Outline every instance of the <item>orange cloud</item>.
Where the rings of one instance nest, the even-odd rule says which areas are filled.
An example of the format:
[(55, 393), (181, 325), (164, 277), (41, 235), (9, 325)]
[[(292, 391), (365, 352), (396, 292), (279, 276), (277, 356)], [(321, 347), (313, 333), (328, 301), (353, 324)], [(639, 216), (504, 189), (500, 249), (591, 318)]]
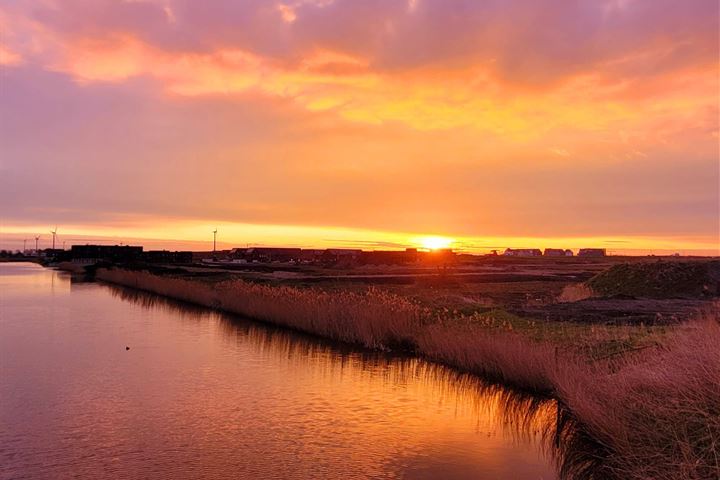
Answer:
[[(10, 94), (4, 96), (3, 142), (14, 161), (3, 174), (13, 182), (0, 195), (22, 204), (23, 214), (51, 217), (47, 199), (62, 198), (68, 220), (114, 212), (209, 217), (238, 222), (403, 231), (463, 238), (478, 232), (488, 235), (590, 237), (622, 233), (652, 237), (693, 232), (707, 236), (717, 231), (718, 72), (716, 2), (616, 2), (510, 1), (506, 2), (297, 0), (279, 2), (212, 0), (114, 1), (46, 0), (40, 4), (17, 2), (1, 8), (0, 20), (9, 33), (5, 46)], [(41, 201), (32, 189), (55, 193)], [(93, 185), (104, 185), (101, 202)], [(82, 171), (82, 182), (67, 170)], [(103, 183), (110, 169), (112, 185)]]
[(18, 65), (23, 62), (22, 56), (1, 45), (0, 46), (0, 65), (11, 66)]
[[(645, 130), (649, 119), (656, 123), (661, 117), (669, 121), (695, 115), (714, 104), (718, 83), (712, 66), (685, 70), (645, 82), (643, 87), (615, 82), (609, 84), (604, 74), (584, 74), (569, 78), (561, 85), (551, 90), (528, 91), (499, 83), (487, 66), (471, 66), (462, 70), (424, 69), (395, 73), (373, 71), (368, 59), (326, 50), (314, 50), (292, 64), (260, 56), (247, 51), (223, 49), (208, 53), (176, 53), (159, 50), (131, 36), (116, 36), (100, 40), (84, 39), (69, 44), (64, 59), (54, 67), (66, 71), (81, 81), (117, 81), (136, 76), (147, 76), (159, 80), (170, 94), (186, 96), (236, 94), (252, 91), (267, 95), (290, 99), (309, 110), (330, 110), (348, 120), (372, 124), (399, 122), (421, 130), (444, 129), (468, 126), (522, 140), (542, 137), (554, 129), (571, 128), (599, 131), (623, 129)], [(682, 89), (682, 85), (694, 85), (692, 91)]]
[[(650, 136), (659, 121), (667, 128), (683, 129), (688, 121), (717, 106), (718, 76), (716, 25), (706, 19), (716, 10), (698, 0), (681, 9), (671, 4), (645, 5), (627, 2), (600, 2), (596, 5), (552, 2), (541, 9), (535, 2), (515, 1), (494, 10), (488, 6), (431, 0), (378, 3), (374, 5), (344, 0), (298, 0), (278, 3), (250, 2), (241, 6), (217, 0), (202, 8), (183, 0), (88, 4), (75, 0), (58, 3), (50, 0), (30, 18), (21, 8), (4, 14), (22, 35), (23, 28), (47, 46), (41, 61), (55, 70), (66, 72), (81, 82), (118, 82), (140, 76), (157, 80), (169, 95), (198, 96), (257, 94), (289, 100), (311, 111), (330, 111), (344, 119), (372, 125), (400, 123), (422, 131), (468, 127), (521, 141), (536, 140), (563, 129), (603, 132), (625, 130)], [(24, 53), (14, 50), (1, 57), (15, 63)]]

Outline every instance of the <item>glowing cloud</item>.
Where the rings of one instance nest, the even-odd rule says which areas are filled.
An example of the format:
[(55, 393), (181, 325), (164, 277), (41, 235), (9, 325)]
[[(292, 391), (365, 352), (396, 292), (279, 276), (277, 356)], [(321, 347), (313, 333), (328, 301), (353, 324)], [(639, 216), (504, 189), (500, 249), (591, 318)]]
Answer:
[[(0, 7), (0, 62), (3, 72), (0, 125), (3, 218), (11, 225), (64, 222), (88, 225), (134, 216), (193, 221), (211, 218), (234, 224), (294, 225), (299, 228), (345, 228), (368, 232), (407, 232), (405, 240), (433, 231), (443, 238), (642, 238), (679, 246), (677, 239), (701, 239), (693, 245), (717, 245), (718, 213), (718, 5), (716, 1), (548, 1), (469, 2), (450, 0), (290, 0), (286, 1), (98, 0), (13, 1)], [(421, 240), (404, 242), (435, 249)]]

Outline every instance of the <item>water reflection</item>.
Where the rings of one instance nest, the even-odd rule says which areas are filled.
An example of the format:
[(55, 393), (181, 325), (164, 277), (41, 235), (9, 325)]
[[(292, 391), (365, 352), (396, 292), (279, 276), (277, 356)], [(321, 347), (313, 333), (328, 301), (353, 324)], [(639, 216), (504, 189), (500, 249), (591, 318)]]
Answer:
[[(0, 266), (2, 293), (0, 360), (0, 478), (112, 477), (117, 478), (406, 478), (553, 479), (557, 474), (543, 442), (549, 427), (555, 425), (555, 404), (486, 384), (474, 377), (413, 358), (359, 350), (128, 289), (99, 284), (71, 282), (70, 277), (35, 266), (23, 274), (4, 275), (8, 268)], [(51, 294), (53, 287), (68, 294)]]
[(111, 295), (147, 308), (155, 308), (171, 312), (188, 321), (201, 322), (213, 317), (227, 339), (234, 339), (239, 343), (249, 343), (257, 354), (269, 357), (283, 358), (288, 364), (322, 366), (327, 373), (338, 373), (342, 376), (350, 376), (352, 380), (371, 377), (393, 386), (413, 384), (421, 385), (427, 396), (436, 399), (440, 404), (451, 405), (478, 418), (478, 424), (489, 418), (517, 443), (539, 443), (547, 454), (555, 457), (555, 445), (562, 440), (556, 437), (557, 415), (560, 410), (556, 401), (486, 382), (476, 376), (410, 356), (367, 350), (270, 325), (247, 320), (241, 317), (221, 312), (212, 312), (205, 308), (134, 289), (105, 284)]
[[(479, 377), (413, 357), (366, 350), (266, 324), (261, 324), (228, 314), (210, 311), (205, 308), (132, 289), (111, 285), (105, 285), (113, 296), (145, 307), (167, 310), (192, 323), (214, 318), (226, 338), (252, 345), (255, 352), (261, 355), (282, 358), (292, 365), (309, 364), (354, 377), (375, 377), (390, 385), (406, 385), (412, 382), (423, 386), (424, 394), (437, 400), (440, 404), (451, 405), (477, 418), (478, 432), (483, 419), (491, 419), (517, 444), (535, 444), (556, 466), (561, 479), (581, 480), (597, 478), (603, 467), (603, 461), (609, 454), (577, 424), (571, 411), (555, 400), (532, 395), (484, 381)], [(448, 471), (436, 472), (445, 479)]]

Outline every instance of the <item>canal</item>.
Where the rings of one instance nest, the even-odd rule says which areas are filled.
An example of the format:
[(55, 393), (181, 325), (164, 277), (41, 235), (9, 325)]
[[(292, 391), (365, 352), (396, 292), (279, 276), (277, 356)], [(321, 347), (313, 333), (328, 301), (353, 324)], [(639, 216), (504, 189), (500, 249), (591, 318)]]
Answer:
[(58, 479), (63, 478), (136, 478), (347, 479), (359, 478), (456, 479), (554, 479), (558, 476), (542, 439), (548, 425), (554, 424), (552, 403), (523, 396), (423, 360), (355, 349), (205, 309), (106, 284), (73, 280), (65, 273), (26, 263), (0, 263), (0, 478)]

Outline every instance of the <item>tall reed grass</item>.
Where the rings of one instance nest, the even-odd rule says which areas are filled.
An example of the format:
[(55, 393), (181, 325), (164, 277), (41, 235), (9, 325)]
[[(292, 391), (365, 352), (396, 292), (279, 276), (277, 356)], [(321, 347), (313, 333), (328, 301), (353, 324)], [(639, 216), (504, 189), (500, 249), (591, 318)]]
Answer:
[(496, 331), (480, 328), (472, 324), (460, 321), (456, 323), (445, 322), (429, 325), (417, 334), (418, 351), (430, 359), (449, 365), (522, 390), (549, 395), (555, 390), (552, 380), (554, 370), (558, 368), (559, 351), (549, 344), (534, 342), (517, 333)]
[[(698, 322), (669, 336), (661, 348), (622, 360), (603, 373), (599, 372), (589, 375), (581, 369), (558, 370), (554, 379), (557, 395), (567, 407), (576, 426), (570, 438), (577, 440), (577, 427), (596, 443), (595, 457), (598, 449), (606, 452), (602, 462), (577, 455), (565, 465), (567, 472), (574, 472), (577, 477), (637, 480), (720, 479), (720, 325), (718, 311), (714, 309)], [(588, 464), (593, 464), (590, 475), (579, 475)]]
[(326, 292), (282, 286), (270, 286), (235, 280), (212, 283), (144, 272), (118, 269), (99, 269), (96, 275), (99, 279), (214, 308), (333, 339), (377, 349), (389, 349), (398, 347), (413, 348), (415, 334), (429, 314), (426, 310), (401, 297), (372, 288), (363, 293), (345, 292)]
[(519, 334), (493, 331), (477, 324), (474, 317), (455, 318), (453, 312), (437, 314), (402, 297), (372, 288), (362, 293), (343, 291), (326, 292), (315, 289), (305, 289), (283, 286), (270, 286), (235, 280), (213, 283), (140, 271), (117, 269), (101, 269), (96, 273), (99, 279), (210, 307), (333, 339), (377, 349), (391, 349), (400, 348), (413, 351), (439, 362), (530, 392), (549, 394), (553, 391), (550, 373), (558, 364), (558, 350), (546, 343), (534, 342)]

